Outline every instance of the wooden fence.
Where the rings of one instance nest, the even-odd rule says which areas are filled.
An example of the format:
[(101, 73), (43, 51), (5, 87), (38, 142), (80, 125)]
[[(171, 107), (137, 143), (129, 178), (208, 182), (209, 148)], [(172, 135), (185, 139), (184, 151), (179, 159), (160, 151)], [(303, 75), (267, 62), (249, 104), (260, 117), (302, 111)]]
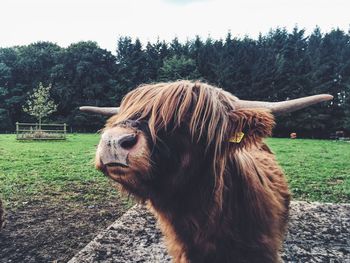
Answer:
[(28, 123), (22, 123), (16, 122), (16, 139), (19, 140), (65, 140), (66, 138), (67, 131), (67, 127), (66, 123), (62, 124), (50, 124)]

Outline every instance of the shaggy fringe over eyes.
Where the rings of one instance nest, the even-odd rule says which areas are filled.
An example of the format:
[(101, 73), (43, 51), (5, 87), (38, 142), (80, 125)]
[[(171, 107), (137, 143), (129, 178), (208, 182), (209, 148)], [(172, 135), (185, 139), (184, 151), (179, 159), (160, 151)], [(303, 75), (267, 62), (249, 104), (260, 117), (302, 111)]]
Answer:
[(112, 125), (117, 122), (128, 119), (147, 119), (153, 142), (156, 142), (158, 130), (174, 130), (179, 127), (187, 126), (194, 142), (198, 142), (204, 139), (208, 148), (214, 145), (214, 156), (220, 155), (223, 142), (227, 143), (227, 129), (231, 127), (229, 120), (229, 114), (234, 108), (233, 101), (238, 99), (232, 95), (218, 88), (200, 82), (178, 81), (179, 82), (161, 83), (153, 85), (147, 85), (141, 86), (127, 94), (123, 100), (120, 107), (120, 113), (109, 120), (107, 126)]
[[(206, 143), (206, 150), (212, 153), (212, 165), (216, 180), (216, 184), (214, 194), (218, 195), (216, 199), (220, 203), (222, 188), (223, 190), (223, 175), (226, 164), (229, 139), (234, 133), (243, 131), (245, 125), (253, 126), (254, 121), (251, 120), (256, 117), (254, 111), (245, 113), (241, 112), (234, 113), (235, 111), (234, 101), (238, 100), (235, 96), (221, 89), (200, 82), (178, 81), (179, 82), (163, 83), (141, 86), (127, 94), (124, 98), (120, 106), (120, 113), (109, 119), (107, 127), (113, 126), (114, 124), (127, 119), (144, 119), (148, 120), (148, 124), (153, 142), (157, 142), (157, 132), (163, 129), (170, 131), (180, 127), (186, 127), (189, 131), (193, 141), (198, 143), (200, 141)], [(262, 128), (259, 135), (265, 135), (270, 132), (264, 132)], [(244, 138), (248, 143), (250, 141)]]
[(181, 126), (185, 123), (189, 123), (188, 127), (193, 139), (197, 141), (201, 140), (205, 134), (208, 144), (215, 141), (216, 145), (221, 145), (222, 136), (228, 127), (229, 112), (235, 109), (232, 102), (238, 99), (229, 93), (222, 90), (200, 82), (193, 83), (188, 81), (177, 81), (179, 82), (161, 83), (153, 85), (147, 85), (141, 86), (127, 94), (121, 104), (120, 113), (109, 121), (113, 123), (117, 120), (134, 119), (148, 119), (148, 123), (152, 138), (155, 143), (157, 136), (157, 132), (162, 129), (166, 130), (170, 127), (175, 129)]

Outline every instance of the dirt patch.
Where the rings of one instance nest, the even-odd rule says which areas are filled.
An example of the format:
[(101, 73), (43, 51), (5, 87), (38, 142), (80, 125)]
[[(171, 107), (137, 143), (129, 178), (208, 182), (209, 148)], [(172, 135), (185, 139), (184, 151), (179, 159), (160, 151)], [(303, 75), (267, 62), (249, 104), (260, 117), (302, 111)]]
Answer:
[(28, 263), (47, 262), (66, 262), (95, 237), (98, 232), (105, 228), (113, 222), (125, 212), (128, 206), (124, 201), (116, 198), (116, 200), (89, 202), (88, 203), (67, 201), (63, 202), (54, 202), (51, 200), (36, 200), (24, 202), (22, 206), (13, 210), (7, 208), (5, 228), (0, 233), (0, 262), (24, 262)]

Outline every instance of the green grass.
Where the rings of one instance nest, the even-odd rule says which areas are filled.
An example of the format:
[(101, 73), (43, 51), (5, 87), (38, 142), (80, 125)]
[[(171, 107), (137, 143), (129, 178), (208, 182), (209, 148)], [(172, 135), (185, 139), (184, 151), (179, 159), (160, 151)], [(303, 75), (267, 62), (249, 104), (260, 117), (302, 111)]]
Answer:
[(315, 201), (328, 202), (350, 202), (350, 143), (338, 141), (322, 140), (298, 139), (294, 140), (288, 139), (280, 139), (275, 138), (266, 140), (276, 155), (278, 162), (283, 168), (288, 179), (289, 184), (293, 194), (294, 199)]
[[(5, 199), (13, 207), (19, 206), (29, 200), (49, 200), (53, 202), (64, 202), (65, 200), (86, 202), (114, 198), (118, 194), (111, 186), (109, 180), (94, 169), (93, 161), (95, 149), (99, 139), (98, 134), (69, 135), (67, 141), (40, 141), (30, 142), (16, 141), (14, 135), (0, 135), (0, 197)], [(285, 171), (295, 199), (331, 202), (349, 202), (350, 198), (350, 143), (319, 140), (312, 140), (268, 139), (268, 143), (276, 154), (279, 162)]]
[(4, 198), (13, 207), (19, 206), (29, 200), (49, 200), (50, 202), (79, 201), (87, 203), (90, 201), (95, 201), (112, 198), (116, 198), (117, 193), (111, 185), (108, 179), (94, 169), (94, 157), (95, 149), (99, 139), (98, 134), (79, 134), (77, 135), (70, 135), (66, 141), (16, 141), (15, 135), (0, 135), (0, 197)]

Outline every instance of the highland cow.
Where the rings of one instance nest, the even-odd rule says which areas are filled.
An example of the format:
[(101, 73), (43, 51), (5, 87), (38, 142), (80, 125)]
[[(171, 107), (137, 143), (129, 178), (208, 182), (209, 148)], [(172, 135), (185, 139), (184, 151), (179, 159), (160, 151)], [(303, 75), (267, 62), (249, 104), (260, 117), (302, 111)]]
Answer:
[(102, 132), (101, 138), (96, 155), (96, 167), (118, 183), (123, 191), (133, 195), (139, 200), (147, 204), (158, 220), (165, 236), (168, 249), (174, 261), (179, 263), (192, 262), (221, 262), (273, 263), (282, 261), (279, 255), (287, 223), (290, 195), (285, 177), (269, 147), (263, 142), (263, 138), (271, 135), (274, 124), (274, 115), (293, 111), (318, 102), (332, 99), (331, 95), (319, 95), (278, 103), (243, 101), (223, 90), (200, 82), (179, 81), (172, 83), (164, 83), (140, 86), (126, 95), (119, 108), (81, 107), (82, 110), (112, 115)]

